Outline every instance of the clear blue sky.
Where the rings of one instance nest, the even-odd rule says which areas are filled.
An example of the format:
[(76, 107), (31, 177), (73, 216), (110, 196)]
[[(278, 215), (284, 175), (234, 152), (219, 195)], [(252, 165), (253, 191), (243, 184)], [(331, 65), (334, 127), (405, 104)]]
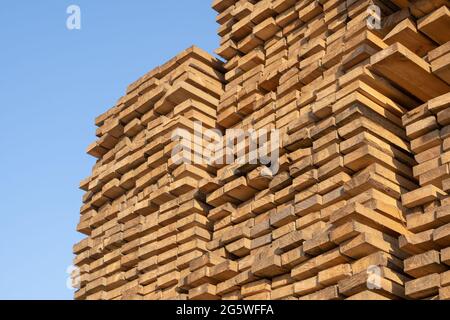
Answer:
[[(113, 0), (46, 0), (38, 1), (8, 0), (1, 3), (0, 14), (0, 119), (2, 124), (0, 138), (0, 299), (72, 299), (72, 292), (66, 288), (66, 269), (72, 262), (72, 245), (82, 237), (74, 231), (78, 220), (82, 193), (78, 188), (79, 181), (88, 176), (94, 161), (84, 150), (95, 138), (94, 118), (111, 107), (124, 92), (126, 86), (148, 71), (193, 44), (211, 52), (218, 46), (217, 27), (210, 0)], [(81, 8), (81, 31), (66, 29), (66, 8), (74, 3)]]

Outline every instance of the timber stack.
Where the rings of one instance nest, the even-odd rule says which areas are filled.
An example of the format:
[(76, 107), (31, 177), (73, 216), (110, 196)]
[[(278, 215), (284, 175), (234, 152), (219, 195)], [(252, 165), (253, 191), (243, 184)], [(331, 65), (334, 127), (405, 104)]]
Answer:
[[(201, 119), (205, 126), (215, 127), (218, 102), (223, 90), (224, 77), (222, 63), (196, 47), (192, 47), (129, 86), (126, 95), (119, 100), (116, 106), (96, 119), (98, 140), (88, 148), (88, 153), (99, 159), (94, 168), (92, 176), (81, 183), (81, 189), (86, 190), (78, 231), (89, 236), (74, 247), (76, 255), (75, 263), (79, 267), (81, 288), (76, 294), (76, 299), (138, 299), (144, 297), (151, 299), (171, 299), (177, 297), (179, 292), (179, 279), (189, 273), (189, 263), (207, 251), (206, 246), (211, 237), (211, 225), (205, 214), (210, 210), (199, 190), (199, 180), (214, 178), (216, 171), (212, 166), (196, 166), (173, 161), (176, 156), (183, 157), (183, 150), (177, 153), (172, 135), (181, 130), (193, 132), (195, 120)], [(184, 148), (192, 148), (191, 144)]]
[[(214, 0), (212, 7), (218, 14), (220, 44), (216, 52), (224, 61), (215, 58), (193, 46), (129, 86), (126, 93), (115, 106), (96, 120), (98, 140), (87, 151), (98, 159), (91, 176), (80, 184), (85, 193), (78, 230), (87, 237), (74, 246), (75, 264), (80, 270), (80, 288), (75, 294), (76, 299), (231, 299), (235, 300), (450, 299), (450, 3), (446, 0)], [(235, 161), (225, 161), (223, 154), (205, 157), (203, 146), (213, 141), (211, 131)], [(236, 161), (243, 155), (249, 160), (256, 135), (260, 150), (266, 150), (268, 161)], [(227, 146), (229, 131), (249, 133), (235, 146)], [(200, 139), (183, 139), (187, 135), (197, 137), (200, 129)], [(175, 161), (197, 158), (203, 161)]]

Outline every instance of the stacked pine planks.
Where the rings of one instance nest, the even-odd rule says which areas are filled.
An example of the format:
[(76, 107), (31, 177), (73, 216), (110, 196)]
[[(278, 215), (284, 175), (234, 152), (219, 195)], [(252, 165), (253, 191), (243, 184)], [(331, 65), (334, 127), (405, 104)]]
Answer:
[[(191, 48), (132, 84), (116, 106), (96, 120), (98, 141), (89, 147), (89, 153), (98, 158), (91, 177), (80, 183), (86, 193), (78, 230), (89, 236), (74, 247), (75, 263), (81, 270), (81, 288), (75, 295), (77, 299), (240, 299), (248, 300), (289, 299), (295, 300), (435, 298), (449, 299), (449, 214), (450, 168), (448, 163), (450, 112), (450, 44), (450, 17), (448, 1), (316, 0), (215, 0), (212, 6), (218, 13), (220, 45), (216, 52), (225, 60), (224, 64), (197, 48)], [(196, 119), (207, 129), (219, 129), (224, 135), (229, 129), (254, 130), (273, 130), (279, 137), (279, 170), (271, 171), (267, 163), (174, 163), (172, 152), (177, 143), (171, 140), (174, 131), (181, 128), (193, 134)], [(252, 139), (246, 137), (243, 144), (233, 150), (236, 159), (242, 151), (248, 155)], [(374, 8), (379, 8), (382, 18), (379, 27), (372, 28)], [(195, 143), (184, 148), (195, 154)], [(273, 135), (266, 144), (273, 145)]]
[[(207, 196), (207, 202), (216, 208), (229, 208), (222, 218), (214, 222), (213, 240), (208, 248), (213, 251), (225, 252), (230, 273), (228, 279), (217, 279), (208, 286), (209, 291), (223, 298), (264, 299), (338, 299), (350, 297), (404, 297), (404, 276), (401, 263), (406, 255), (399, 250), (398, 237), (408, 232), (404, 224), (403, 208), (399, 202), (402, 194), (415, 188), (410, 167), (413, 163), (401, 117), (407, 109), (402, 105), (407, 101), (415, 106), (416, 101), (385, 82), (381, 89), (377, 77), (368, 69), (370, 58), (388, 47), (378, 34), (367, 29), (367, 10), (372, 1), (341, 2), (297, 1), (240, 1), (226, 8), (220, 8), (221, 1), (213, 4), (218, 9), (222, 44), (217, 53), (227, 60), (225, 77), (227, 84), (218, 109), (218, 123), (225, 128), (274, 128), (280, 131), (282, 143), (279, 172), (270, 179), (260, 176), (264, 169), (248, 166), (230, 165), (218, 170), (218, 178), (222, 187)], [(380, 288), (368, 292), (369, 268), (372, 264), (379, 266)], [(387, 13), (394, 13), (388, 6), (378, 3)]]
[(415, 299), (439, 299), (446, 300), (450, 299), (450, 198), (447, 194), (450, 190), (450, 170), (448, 157), (449, 153), (450, 130), (450, 93), (431, 99), (431, 100), (406, 114), (403, 119), (417, 163), (413, 168), (414, 176), (420, 181), (420, 187), (402, 196), (403, 205), (411, 209), (411, 213), (407, 217), (408, 229), (414, 233), (409, 236), (400, 236), (400, 247), (411, 255), (404, 263), (404, 271), (415, 279), (406, 283), (406, 296)]
[[(99, 159), (94, 167), (92, 176), (81, 183), (81, 188), (86, 191), (78, 231), (89, 236), (73, 248), (77, 255), (75, 262), (81, 272), (81, 288), (76, 294), (76, 299), (168, 299), (178, 297), (179, 279), (189, 273), (189, 263), (207, 251), (206, 246), (211, 237), (211, 227), (206, 215), (209, 210), (204, 197), (199, 191), (199, 180), (215, 177), (215, 168), (205, 165), (192, 165), (174, 162), (174, 147), (177, 142), (172, 140), (172, 134), (181, 129), (193, 132), (193, 121), (201, 119), (205, 125), (215, 129), (218, 103), (223, 89), (222, 63), (201, 50), (194, 47), (185, 51), (164, 65), (157, 68), (129, 86), (126, 95), (118, 101), (117, 105), (96, 119), (98, 140), (89, 147), (88, 152)], [(193, 145), (184, 145), (186, 150), (193, 149)]]
[[(446, 300), (450, 299), (450, 265), (449, 256), (450, 239), (449, 198), (447, 194), (450, 190), (448, 185), (450, 174), (447, 158), (449, 121), (445, 120), (450, 111), (450, 94), (448, 88), (450, 81), (448, 70), (450, 65), (450, 14), (447, 1), (444, 6), (439, 3), (426, 5), (430, 8), (423, 14), (417, 14), (417, 24), (410, 27), (409, 33), (415, 36), (409, 40), (403, 40), (404, 31), (398, 33), (402, 36), (397, 41), (418, 53), (423, 59), (411, 55), (411, 59), (416, 61), (408, 71), (412, 74), (406, 78), (406, 72), (396, 64), (392, 64), (392, 72), (403, 73), (405, 81), (394, 82), (417, 96), (423, 94), (422, 104), (404, 115), (403, 122), (416, 163), (413, 167), (414, 178), (419, 181), (419, 187), (408, 193), (402, 195), (402, 204), (410, 210), (407, 219), (408, 230), (414, 234), (400, 236), (400, 248), (410, 255), (404, 262), (404, 272), (414, 279), (405, 283), (406, 297), (413, 299), (437, 299)], [(420, 48), (420, 39), (427, 38), (428, 45)]]

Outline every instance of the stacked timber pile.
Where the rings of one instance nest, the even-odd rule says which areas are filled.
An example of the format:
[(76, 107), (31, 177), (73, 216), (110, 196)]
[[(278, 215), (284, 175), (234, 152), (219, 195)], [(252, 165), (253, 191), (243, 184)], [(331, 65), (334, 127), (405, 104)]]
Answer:
[[(199, 180), (215, 177), (215, 169), (206, 165), (192, 165), (174, 162), (174, 145), (180, 142), (172, 139), (172, 134), (181, 128), (193, 134), (194, 121), (201, 120), (205, 127), (216, 128), (216, 111), (224, 82), (221, 62), (195, 47), (185, 51), (164, 65), (157, 68), (129, 86), (126, 96), (120, 99), (116, 106), (96, 120), (98, 140), (90, 146), (88, 152), (98, 159), (91, 177), (81, 182), (81, 188), (86, 191), (78, 230), (89, 236), (74, 247), (76, 255), (75, 263), (81, 270), (81, 288), (76, 294), (76, 299), (172, 299), (180, 296), (179, 280), (189, 272), (189, 263), (207, 251), (206, 246), (211, 237), (211, 227), (206, 216), (209, 209), (199, 189)], [(191, 149), (192, 145), (185, 145), (185, 150)], [(178, 155), (184, 157), (183, 151)]]
[[(426, 103), (406, 114), (403, 119), (408, 136), (411, 140), (411, 148), (415, 155), (417, 165), (413, 168), (414, 176), (420, 181), (420, 188), (403, 195), (403, 205), (412, 209), (411, 214), (407, 216), (408, 229), (414, 233), (413, 235), (400, 237), (400, 243), (402, 250), (412, 255), (404, 261), (404, 271), (415, 279), (406, 283), (406, 296), (415, 299), (433, 299), (450, 300), (450, 163), (449, 155), (450, 145), (450, 93), (438, 97), (430, 100)], [(445, 48), (443, 46), (429, 53), (430, 58), (439, 52), (443, 53)], [(450, 58), (446, 57), (447, 69), (450, 64)]]
[[(450, 40), (447, 31), (450, 17), (448, 0), (366, 0), (214, 0), (213, 7), (218, 13), (220, 45), (216, 52), (225, 60), (223, 65), (196, 49), (183, 54), (132, 85), (117, 106), (97, 120), (99, 141), (90, 147), (90, 153), (99, 158), (92, 177), (81, 184), (86, 193), (79, 230), (89, 236), (74, 248), (82, 274), (82, 287), (75, 296), (80, 299), (142, 298), (147, 299), (402, 299), (437, 296), (448, 297), (448, 244), (447, 193), (450, 189), (450, 170), (446, 159), (447, 143)], [(205, 128), (221, 131), (225, 143), (227, 131), (236, 129), (246, 133), (242, 143), (227, 149), (235, 161), (185, 164), (175, 164), (170, 155), (176, 144), (169, 138), (173, 130), (181, 128), (194, 133), (193, 120), (201, 120)], [(244, 162), (236, 161), (244, 153), (248, 161), (255, 136), (254, 132), (270, 161)], [(378, 27), (372, 13), (376, 7), (383, 17)], [(184, 69), (186, 64), (194, 70), (189, 77)], [(268, 139), (264, 141), (262, 129), (270, 131)], [(195, 144), (187, 150), (195, 154)]]
[(406, 283), (406, 296), (415, 299), (429, 298), (450, 300), (450, 197), (448, 193), (450, 189), (449, 145), (450, 137), (450, 93), (447, 94), (433, 99), (404, 116), (404, 121), (408, 135), (411, 140), (411, 146), (418, 164), (413, 168), (414, 176), (420, 181), (420, 188), (403, 195), (403, 205), (412, 209), (411, 213), (407, 217), (408, 229), (415, 234), (408, 236), (400, 236), (400, 243), (401, 249), (412, 255), (404, 261), (404, 271), (415, 279)]
[(415, 280), (406, 282), (406, 297), (413, 299), (433, 299), (450, 300), (450, 198), (447, 194), (450, 190), (450, 170), (448, 156), (450, 136), (450, 95), (448, 87), (450, 79), (450, 13), (448, 6), (432, 6), (425, 16), (420, 15), (416, 25), (407, 20), (396, 27), (399, 35), (397, 41), (415, 51), (423, 60), (411, 55), (411, 62), (405, 61), (404, 69), (410, 64), (410, 70), (392, 68), (391, 76), (398, 80), (397, 84), (422, 96), (421, 100), (423, 104), (404, 115), (403, 122), (416, 162), (413, 168), (413, 176), (421, 186), (402, 196), (402, 204), (411, 210), (407, 218), (407, 227), (414, 234), (400, 236), (400, 248), (411, 255), (404, 262), (404, 271)]
[[(210, 255), (193, 262), (191, 270), (197, 281), (189, 283), (202, 298), (224, 299), (312, 299), (405, 298), (404, 285), (411, 278), (404, 271), (403, 261), (409, 255), (400, 249), (398, 237), (412, 234), (406, 227), (405, 216), (410, 211), (401, 204), (401, 196), (417, 188), (412, 169), (415, 164), (402, 118), (404, 114), (427, 100), (448, 92), (449, 86), (426, 68), (422, 57), (438, 45), (434, 40), (412, 28), (405, 31), (399, 25), (409, 26), (433, 13), (434, 8), (422, 3), (422, 7), (400, 8), (388, 1), (215, 1), (213, 6), (219, 13), (221, 46), (216, 52), (226, 60), (226, 88), (218, 109), (218, 123), (226, 129), (279, 129), (281, 138), (280, 169), (272, 178), (262, 174), (268, 168), (256, 166), (232, 164), (219, 168), (217, 177), (219, 185), (207, 197), (214, 226), (213, 240), (209, 245)], [(381, 29), (372, 30), (367, 26), (368, 10), (375, 3), (388, 18)], [(416, 33), (411, 36), (417, 43), (403, 36), (403, 32)]]

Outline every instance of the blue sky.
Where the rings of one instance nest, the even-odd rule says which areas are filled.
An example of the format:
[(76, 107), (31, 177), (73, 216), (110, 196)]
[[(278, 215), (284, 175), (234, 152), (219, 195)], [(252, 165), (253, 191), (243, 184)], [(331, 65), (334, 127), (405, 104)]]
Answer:
[[(72, 292), (66, 288), (66, 269), (72, 262), (72, 245), (82, 237), (74, 231), (78, 220), (82, 193), (78, 188), (79, 181), (88, 176), (95, 160), (84, 153), (86, 148), (95, 139), (94, 118), (111, 107), (124, 92), (126, 86), (145, 73), (193, 44), (211, 52), (218, 46), (217, 27), (210, 0), (181, 1), (177, 0), (154, 1), (150, 0), (111, 1), (105, 0), (46, 0), (38, 1), (9, 0), (2, 1), (0, 13), (0, 119), (2, 124), (0, 138), (0, 277), (0, 299), (72, 299)], [(81, 8), (81, 30), (66, 29), (67, 7), (73, 3)]]

